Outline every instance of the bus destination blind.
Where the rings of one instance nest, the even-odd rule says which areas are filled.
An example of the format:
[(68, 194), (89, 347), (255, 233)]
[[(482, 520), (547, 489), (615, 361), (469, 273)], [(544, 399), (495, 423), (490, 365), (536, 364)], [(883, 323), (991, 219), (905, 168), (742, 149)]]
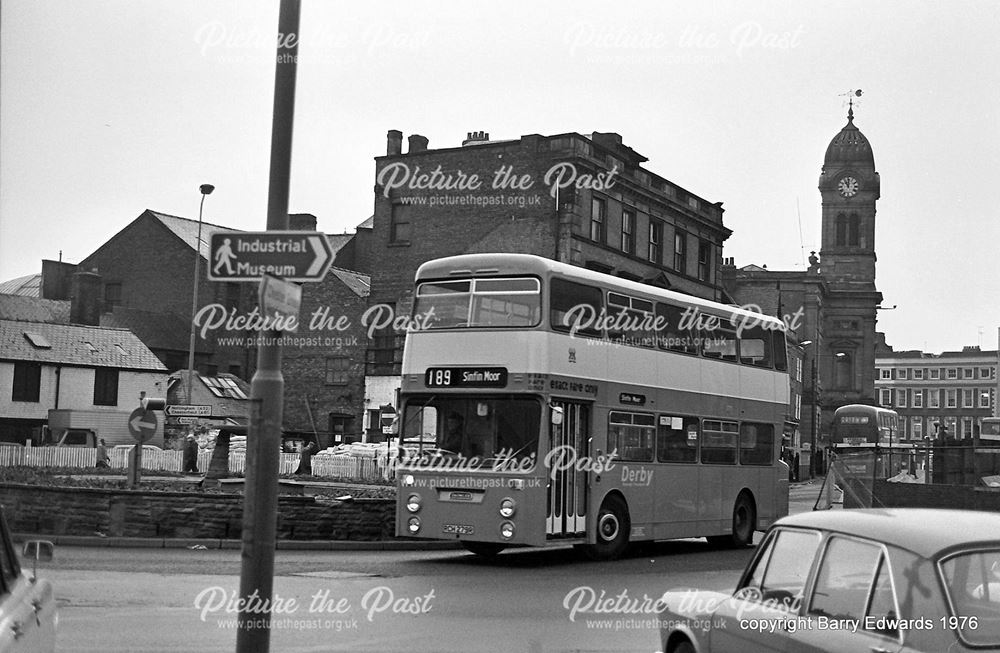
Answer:
[(462, 367), (434, 367), (426, 369), (425, 378), (425, 386), (430, 387), (467, 388), (502, 388), (507, 386), (508, 369), (497, 367), (474, 368)]

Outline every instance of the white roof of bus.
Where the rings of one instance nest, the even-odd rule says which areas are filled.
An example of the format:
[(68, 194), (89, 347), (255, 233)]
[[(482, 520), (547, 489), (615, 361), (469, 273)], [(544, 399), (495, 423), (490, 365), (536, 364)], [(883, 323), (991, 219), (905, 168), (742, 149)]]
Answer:
[(526, 273), (555, 272), (577, 280), (594, 282), (603, 286), (613, 286), (624, 292), (631, 292), (657, 299), (669, 300), (713, 311), (742, 316), (780, 325), (782, 321), (772, 316), (658, 287), (633, 281), (534, 255), (510, 253), (483, 253), (451, 256), (425, 262), (418, 269), (416, 275), (417, 281), (446, 278), (461, 273), (469, 274), (486, 272), (509, 273)]

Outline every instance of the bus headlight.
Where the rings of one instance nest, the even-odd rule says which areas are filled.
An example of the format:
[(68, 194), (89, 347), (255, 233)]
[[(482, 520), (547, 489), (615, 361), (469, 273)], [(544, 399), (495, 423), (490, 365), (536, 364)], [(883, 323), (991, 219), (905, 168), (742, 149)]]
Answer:
[(503, 521), (500, 526), (500, 534), (503, 539), (509, 540), (513, 538), (515, 533), (515, 526), (513, 522), (507, 521)]
[(407, 475), (403, 476), (402, 481), (402, 485), (405, 487), (413, 487), (415, 480), (413, 475)]
[(406, 505), (406, 509), (410, 512), (415, 513), (419, 511), (421, 507), (421, 497), (417, 494), (410, 494), (407, 499)]
[(516, 504), (514, 500), (508, 497), (503, 499), (500, 504), (499, 514), (505, 518), (510, 518), (516, 513)]
[(416, 533), (420, 530), (421, 524), (419, 518), (414, 516), (408, 520), (408, 529), (410, 533)]

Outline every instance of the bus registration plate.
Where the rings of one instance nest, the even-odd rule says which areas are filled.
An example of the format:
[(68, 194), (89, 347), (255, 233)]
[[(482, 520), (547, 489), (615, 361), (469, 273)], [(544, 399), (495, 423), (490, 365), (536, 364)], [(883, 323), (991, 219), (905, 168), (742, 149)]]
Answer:
[(470, 525), (452, 524), (444, 524), (443, 528), (443, 532), (452, 534), (469, 535), (474, 534), (474, 527)]

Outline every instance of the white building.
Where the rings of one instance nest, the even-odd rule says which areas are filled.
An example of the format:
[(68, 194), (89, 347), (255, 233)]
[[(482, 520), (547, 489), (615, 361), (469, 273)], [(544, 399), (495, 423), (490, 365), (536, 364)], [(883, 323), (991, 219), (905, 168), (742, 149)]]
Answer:
[(0, 319), (0, 441), (24, 443), (33, 437), (36, 443), (50, 409), (104, 410), (115, 412), (130, 411), (138, 406), (141, 391), (152, 397), (166, 397), (168, 371), (155, 355), (129, 330), (70, 324), (60, 324)]

